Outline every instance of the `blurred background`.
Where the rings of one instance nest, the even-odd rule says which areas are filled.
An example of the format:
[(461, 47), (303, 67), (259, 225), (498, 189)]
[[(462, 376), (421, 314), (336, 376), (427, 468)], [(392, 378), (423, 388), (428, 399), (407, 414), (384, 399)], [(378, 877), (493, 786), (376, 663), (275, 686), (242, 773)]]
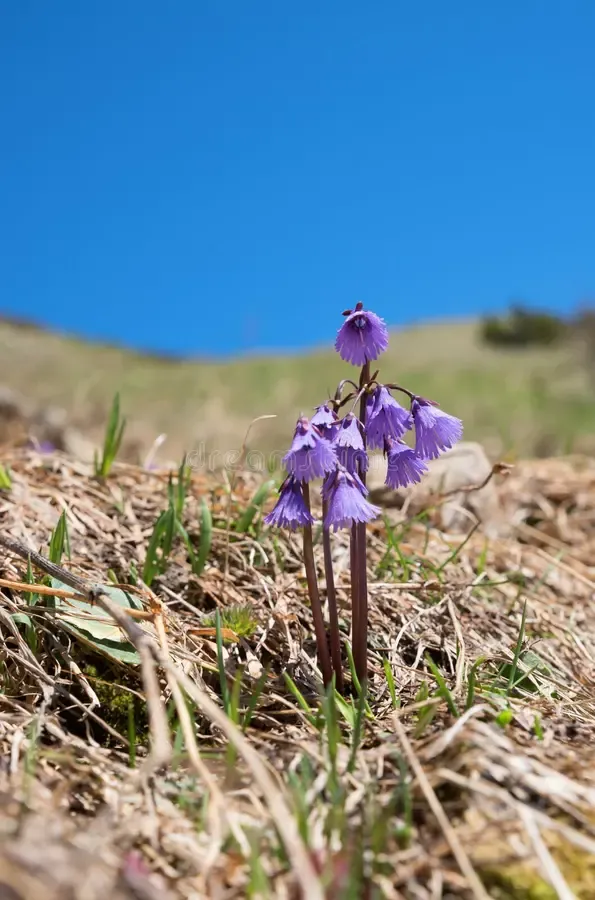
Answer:
[(234, 450), (254, 416), (277, 415), (255, 426), (250, 445), (265, 450), (284, 450), (296, 415), (323, 401), (349, 370), (331, 349), (342, 311), (360, 301), (386, 319), (393, 332), (380, 377), (404, 384), (464, 419), (467, 438), (480, 440), (493, 457), (595, 452), (595, 238), (595, 5), (589, 0), (480, 3), (406, 2), (218, 2), (131, 0), (96, 3), (21, 1), (1, 4), (0, 33), (0, 441), (32, 439), (88, 456), (102, 434), (115, 391), (128, 418), (125, 454), (142, 461), (160, 433), (167, 436), (158, 453), (165, 461), (200, 446)]

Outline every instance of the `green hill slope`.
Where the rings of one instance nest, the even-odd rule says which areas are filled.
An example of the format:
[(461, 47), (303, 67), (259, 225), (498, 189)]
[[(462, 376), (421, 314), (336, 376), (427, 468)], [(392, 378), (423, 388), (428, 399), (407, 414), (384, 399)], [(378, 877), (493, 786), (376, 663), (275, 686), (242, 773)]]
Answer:
[[(249, 422), (258, 415), (275, 414), (278, 418), (259, 423), (249, 441), (252, 447), (268, 451), (284, 451), (297, 414), (324, 400), (340, 379), (351, 372), (330, 348), (301, 355), (245, 357), (226, 362), (174, 361), (135, 354), (122, 349), (96, 345), (8, 322), (0, 322), (0, 382), (37, 402), (57, 404), (66, 408), (77, 424), (94, 437), (100, 436), (113, 392), (120, 390), (123, 407), (130, 420), (130, 433), (147, 448), (160, 432), (169, 436), (162, 452), (170, 459), (199, 445), (225, 452), (238, 448)], [(578, 349), (570, 344), (557, 349), (501, 350), (484, 347), (478, 340), (475, 322), (447, 322), (420, 326), (392, 333), (389, 352), (381, 359), (381, 378), (398, 382), (436, 401), (465, 421), (467, 437), (485, 441), (493, 454), (551, 454), (589, 448), (591, 436), (595, 436), (595, 403)]]

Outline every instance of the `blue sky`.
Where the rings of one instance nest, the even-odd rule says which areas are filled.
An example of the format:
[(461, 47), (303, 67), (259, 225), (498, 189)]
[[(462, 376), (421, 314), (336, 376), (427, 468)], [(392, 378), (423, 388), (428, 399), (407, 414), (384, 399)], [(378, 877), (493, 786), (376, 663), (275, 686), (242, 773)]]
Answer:
[(0, 23), (0, 309), (80, 334), (166, 352), (205, 355), (303, 347), (332, 340), (343, 311), (360, 299), (395, 325), (432, 317), (463, 316), (503, 308), (513, 297), (562, 311), (595, 296), (595, 3), (591, 0), (501, 0), (497, 2), (306, 0), (292, 4), (275, 0), (101, 0), (22, 0), (2, 3)]

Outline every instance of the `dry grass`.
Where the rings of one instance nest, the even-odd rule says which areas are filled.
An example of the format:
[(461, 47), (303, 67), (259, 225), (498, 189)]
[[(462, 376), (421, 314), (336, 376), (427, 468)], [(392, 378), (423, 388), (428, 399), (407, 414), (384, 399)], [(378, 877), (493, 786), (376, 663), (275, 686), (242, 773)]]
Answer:
[[(227, 488), (195, 477), (184, 507), (184, 524), (196, 541), (201, 498), (208, 500), (215, 524), (211, 557), (201, 577), (192, 575), (181, 543), (151, 592), (139, 589), (146, 616), (118, 616), (144, 665), (111, 663), (77, 638), (46, 596), (33, 608), (16, 584), (26, 579), (28, 566), (17, 554), (3, 553), (0, 623), (2, 633), (0, 867), (1, 896), (29, 898), (224, 898), (265, 897), (394, 898), (398, 899), (595, 897), (595, 770), (592, 765), (595, 728), (595, 650), (594, 569), (595, 463), (580, 458), (521, 463), (499, 486), (516, 529), (513, 537), (487, 544), (479, 529), (465, 542), (439, 533), (428, 518), (404, 522), (388, 533), (381, 523), (370, 532), (370, 683), (368, 716), (358, 722), (358, 701), (319, 700), (310, 617), (297, 537), (259, 530), (240, 536), (232, 528), (257, 487), (252, 476), (237, 478), (228, 515)], [(72, 459), (14, 450), (4, 458), (13, 482), (0, 501), (2, 539), (47, 553), (48, 540), (61, 511), (66, 509), (72, 554), (63, 580), (79, 592), (108, 581), (108, 571), (126, 583), (133, 564), (140, 571), (154, 522), (166, 503), (166, 475), (120, 464), (104, 484)], [(223, 713), (219, 669), (224, 663), (230, 692), (238, 667), (244, 670), (236, 717), (240, 719), (264, 670), (269, 672), (246, 734)], [(249, 607), (255, 631), (218, 649), (207, 614), (239, 604)], [(343, 627), (348, 611), (348, 545), (340, 534), (334, 545)], [(301, 707), (283, 679), (288, 672), (311, 710)], [(97, 608), (112, 608), (97, 589), (90, 594)], [(394, 706), (385, 660), (400, 702)]]

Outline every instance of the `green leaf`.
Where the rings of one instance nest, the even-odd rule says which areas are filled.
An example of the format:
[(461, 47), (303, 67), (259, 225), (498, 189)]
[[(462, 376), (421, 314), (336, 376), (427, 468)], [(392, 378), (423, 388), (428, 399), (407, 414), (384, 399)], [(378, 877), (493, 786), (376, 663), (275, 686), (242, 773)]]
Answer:
[(196, 558), (190, 537), (181, 522), (177, 517), (175, 523), (177, 532), (183, 540), (186, 546), (192, 570), (194, 571), (196, 566)]
[(506, 708), (497, 715), (495, 720), (496, 724), (502, 728), (505, 728), (513, 719), (513, 713), (510, 708)]
[(401, 703), (400, 699), (397, 695), (393, 672), (389, 660), (386, 658), (383, 659), (383, 666), (391, 699), (394, 709), (400, 708)]
[(187, 458), (185, 453), (178, 471), (178, 478), (176, 487), (175, 506), (176, 516), (181, 520), (183, 512), (187, 493), (191, 485), (191, 471), (187, 465)]
[(117, 392), (114, 397), (106, 430), (104, 441), (103, 452), (100, 460), (95, 453), (94, 463), (96, 476), (107, 477), (118, 452), (123, 438), (126, 420), (120, 418), (120, 398)]
[(143, 580), (149, 588), (155, 576), (163, 572), (171, 549), (176, 528), (176, 520), (175, 513), (172, 507), (169, 508), (161, 513), (156, 521), (150, 541), (143, 570)]
[(9, 468), (5, 467), (0, 463), (0, 489), (9, 490), (12, 486), (12, 481)]
[(438, 687), (437, 694), (445, 699), (450, 712), (455, 717), (459, 717), (459, 712), (451, 692), (443, 676), (435, 662), (427, 652), (425, 658), (426, 663), (430, 669), (437, 683)]
[(527, 612), (527, 601), (525, 600), (523, 607), (521, 621), (513, 658), (513, 662), (509, 669), (509, 673), (507, 689), (507, 693), (510, 694), (512, 690), (517, 677), (518, 663), (520, 657), (525, 635), (526, 618)]
[(193, 571), (195, 575), (200, 575), (203, 571), (210, 552), (212, 541), (212, 519), (210, 511), (206, 501), (202, 497), (201, 504), (201, 518), (200, 539), (198, 552), (193, 565)]
[[(119, 662), (139, 664), (140, 658), (136, 650), (113, 620), (110, 615), (97, 605), (92, 605), (85, 599), (65, 599), (56, 597), (56, 607), (57, 617), (70, 632), (97, 651)], [(137, 597), (111, 585), (101, 585), (102, 590), (109, 596), (112, 601), (122, 607), (132, 609), (143, 609), (142, 605)], [(52, 578), (51, 583), (55, 589), (70, 590), (70, 588), (57, 579)]]
[(246, 533), (250, 527), (257, 513), (263, 506), (272, 490), (275, 486), (276, 482), (272, 479), (264, 482), (256, 492), (248, 506), (237, 522), (235, 530), (240, 533)]
[(283, 675), (286, 685), (301, 708), (306, 715), (307, 720), (316, 727), (316, 717), (313, 713), (313, 711), (296, 684), (287, 672), (283, 672)]
[[(335, 703), (338, 710), (351, 729), (354, 729), (356, 723), (357, 711), (352, 701), (348, 702), (335, 690)], [(360, 698), (363, 694), (365, 696), (364, 692), (360, 692)]]
[(66, 551), (68, 558), (71, 558), (69, 535), (65, 511), (63, 510), (55, 527), (51, 536), (49, 548), (49, 560), (56, 565), (60, 565), (64, 551)]

